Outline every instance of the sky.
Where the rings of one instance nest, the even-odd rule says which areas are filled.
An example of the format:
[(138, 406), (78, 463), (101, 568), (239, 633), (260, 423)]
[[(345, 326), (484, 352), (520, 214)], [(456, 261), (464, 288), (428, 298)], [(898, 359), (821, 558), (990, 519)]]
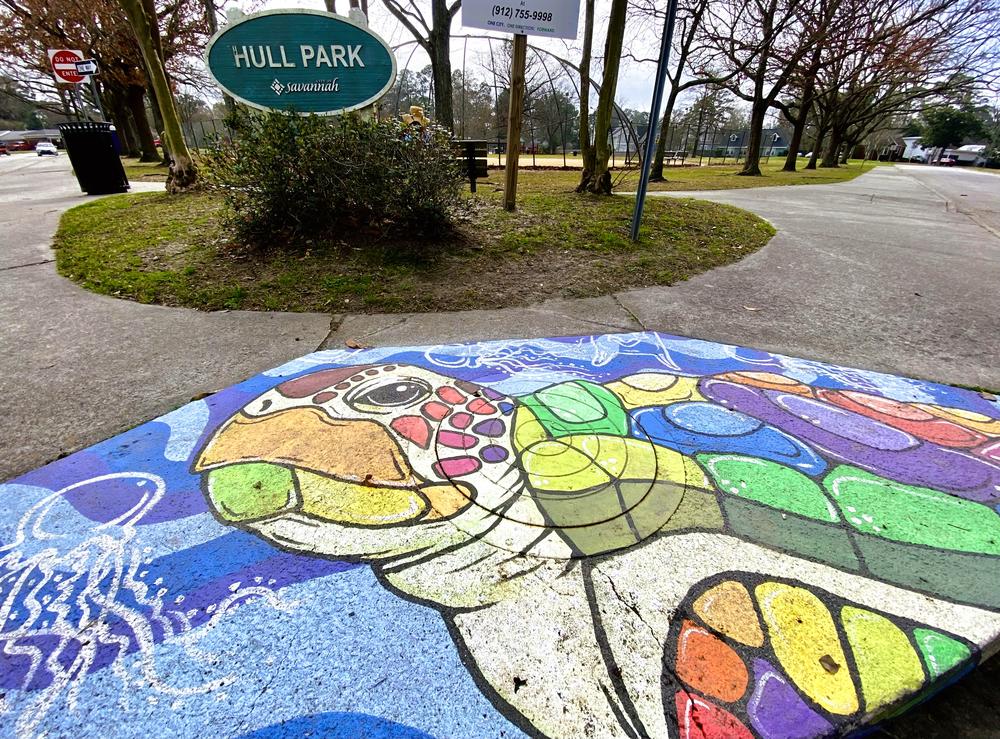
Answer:
[[(624, 59), (619, 77), (616, 100), (620, 106), (642, 110), (649, 110), (655, 67), (654, 63), (640, 64)], [(392, 47), (412, 40), (412, 35), (385, 9), (380, 0), (369, 0), (369, 28), (378, 34)], [(529, 43), (546, 49), (575, 63), (579, 62), (582, 41), (575, 41), (529, 37)], [(452, 57), (453, 69), (460, 69), (464, 41), (455, 37), (467, 34), (489, 35), (501, 40), (511, 36), (462, 27), (462, 15), (460, 10), (452, 25)], [(658, 26), (655, 32), (639, 34), (628, 39), (629, 49), (638, 57), (654, 57), (658, 50)], [(606, 16), (610, 3), (605, 0), (597, 0), (594, 39), (594, 56), (602, 56), (606, 25)], [(319, 10), (326, 9), (322, 0), (265, 0), (264, 5), (254, 4), (254, 10), (268, 10), (297, 7)], [(485, 78), (487, 73), (476, 68), (479, 59), (488, 53), (488, 42), (469, 40), (466, 52), (467, 65), (471, 74)], [(413, 44), (396, 51), (399, 68), (406, 67), (418, 71), (430, 63), (427, 56), (419, 47), (407, 64)], [(347, 14), (348, 0), (337, 0), (338, 12)], [(583, 11), (580, 5), (579, 35), (582, 39)], [(232, 7), (240, 7), (250, 13), (250, 4), (233, 3)], [(599, 80), (599, 69), (594, 66)]]

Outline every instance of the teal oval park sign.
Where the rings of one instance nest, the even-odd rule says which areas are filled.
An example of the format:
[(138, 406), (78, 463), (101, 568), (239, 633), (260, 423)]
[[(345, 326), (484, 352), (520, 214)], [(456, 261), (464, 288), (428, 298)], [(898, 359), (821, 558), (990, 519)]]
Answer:
[(224, 28), (211, 39), (206, 50), (207, 67), (218, 85), (239, 101), (258, 109), (292, 110), (302, 114), (334, 115), (361, 108), (374, 102), (387, 92), (395, 80), (396, 64), (392, 51), (379, 36), (343, 17), (319, 11), (296, 9), (266, 11), (246, 16)]

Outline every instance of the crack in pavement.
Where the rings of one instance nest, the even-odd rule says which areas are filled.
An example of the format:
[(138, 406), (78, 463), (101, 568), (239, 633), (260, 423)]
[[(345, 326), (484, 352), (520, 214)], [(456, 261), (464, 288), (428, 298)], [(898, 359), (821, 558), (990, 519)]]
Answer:
[[(547, 310), (543, 308), (528, 307), (526, 310), (537, 313), (554, 316), (572, 321), (578, 321), (583, 323), (626, 331), (634, 331), (636, 326), (625, 326), (618, 324), (605, 322), (582, 318), (578, 316), (573, 316), (556, 311)], [(635, 320), (636, 324), (642, 326), (641, 322)]]
[(911, 175), (905, 175), (938, 197), (944, 200), (947, 212), (949, 207), (953, 207), (955, 212), (965, 216), (978, 226), (996, 238), (1000, 239), (1000, 231), (999, 231), (986, 223), (974, 213), (963, 209), (958, 202), (953, 201), (934, 187)]
[(334, 334), (340, 327), (346, 318), (346, 314), (331, 314), (330, 328), (325, 337), (323, 338), (314, 351), (317, 351), (329, 348), (328, 343)]
[(9, 266), (0, 268), (0, 272), (8, 271), (27, 267), (36, 266), (53, 263), (56, 260), (52, 259), (47, 259), (39, 261), (23, 264)]
[[(649, 630), (654, 645), (662, 647), (654, 629), (643, 617), (635, 605), (624, 598), (617, 589), (615, 582), (608, 574), (594, 570), (606, 579), (611, 590), (618, 601), (636, 616), (643, 625)], [(662, 702), (665, 710), (667, 705), (666, 692), (663, 677), (668, 675), (673, 687), (692, 700), (698, 696), (693, 695), (664, 658), (662, 662), (663, 674), (661, 676)], [(694, 724), (703, 735), (707, 735), (696, 711), (692, 711), (690, 716)], [(668, 615), (672, 623), (677, 615), (675, 610)], [(676, 715), (677, 721), (680, 722), (680, 716)]]
[(620, 300), (618, 293), (614, 293), (610, 296), (618, 306), (633, 319), (634, 322), (639, 325), (642, 330), (649, 330), (645, 323), (631, 310)]

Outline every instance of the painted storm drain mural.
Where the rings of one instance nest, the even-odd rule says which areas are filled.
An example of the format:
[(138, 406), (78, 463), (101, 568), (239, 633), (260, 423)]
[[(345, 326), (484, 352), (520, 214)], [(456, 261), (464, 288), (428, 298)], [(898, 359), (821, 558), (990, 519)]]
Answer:
[(810, 737), (845, 733), (905, 710), (965, 673), (993, 650), (1000, 622), (1000, 406), (971, 391), (715, 344), (648, 333), (430, 347), (318, 352), (264, 374), (3, 485), (0, 565), (0, 736), (202, 735), (206, 726), (226, 736), (431, 737)]

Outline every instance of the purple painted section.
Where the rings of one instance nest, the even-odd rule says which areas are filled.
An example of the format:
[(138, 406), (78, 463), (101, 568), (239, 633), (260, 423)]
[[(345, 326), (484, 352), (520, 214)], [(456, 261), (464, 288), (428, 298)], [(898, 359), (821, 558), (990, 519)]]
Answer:
[[(975, 501), (989, 503), (1000, 500), (1000, 470), (983, 459), (927, 442), (873, 420), (844, 411), (819, 401), (721, 380), (705, 379), (699, 385), (704, 396), (777, 427), (833, 458), (902, 483), (935, 488)], [(868, 435), (859, 435), (862, 428), (868, 428)], [(909, 440), (908, 446), (901, 443), (904, 437)], [(792, 413), (790, 407), (802, 414)]]
[(918, 445), (919, 441), (910, 434), (887, 425), (818, 400), (798, 395), (765, 390), (765, 395), (775, 404), (803, 420), (830, 431), (844, 439), (885, 451), (903, 451)]
[(489, 437), (498, 437), (503, 435), (506, 431), (506, 424), (500, 419), (493, 418), (481, 422), (475, 425), (472, 430), (481, 435)]
[(780, 672), (767, 661), (757, 658), (753, 662), (755, 689), (748, 702), (747, 713), (752, 725), (763, 739), (807, 739), (811, 737), (827, 736), (833, 732), (833, 725), (810, 708)]

